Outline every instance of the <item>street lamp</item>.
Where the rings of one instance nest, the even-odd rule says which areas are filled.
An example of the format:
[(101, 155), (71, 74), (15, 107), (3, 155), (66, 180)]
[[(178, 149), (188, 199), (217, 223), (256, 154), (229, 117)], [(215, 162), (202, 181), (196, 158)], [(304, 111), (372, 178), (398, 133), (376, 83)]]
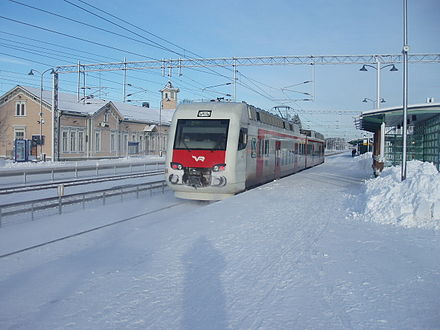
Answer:
[(360, 70), (361, 71), (368, 71), (367, 67), (371, 67), (377, 71), (376, 80), (376, 89), (377, 87), (376, 94), (376, 106), (378, 110), (380, 107), (381, 100), (382, 100), (380, 96), (380, 71), (388, 67), (391, 67), (390, 71), (394, 72), (399, 70), (394, 66), (396, 65), (392, 64), (389, 64), (381, 67), (380, 61), (379, 60), (377, 56), (376, 59), (376, 66), (371, 65), (367, 64), (364, 64)]
[(39, 119), (40, 129), (40, 160), (42, 160), (43, 156), (43, 146), (42, 135), (44, 119), (43, 118), (42, 106), (43, 98), (42, 100), (43, 94), (43, 78), (44, 74), (50, 71), (50, 74), (54, 74), (56, 72), (51, 68), (48, 69), (42, 72), (39, 71), (34, 69), (31, 69), (29, 73), (27, 74), (33, 76), (34, 72), (40, 74), (40, 110), (39, 115), (40, 121)]
[[(373, 103), (375, 107), (380, 108), (376, 105), (377, 101), (378, 100), (373, 100), (369, 98), (364, 98), (362, 101), (362, 102), (367, 103), (369, 101)], [(384, 98), (380, 98), (380, 103), (384, 103), (386, 102)]]

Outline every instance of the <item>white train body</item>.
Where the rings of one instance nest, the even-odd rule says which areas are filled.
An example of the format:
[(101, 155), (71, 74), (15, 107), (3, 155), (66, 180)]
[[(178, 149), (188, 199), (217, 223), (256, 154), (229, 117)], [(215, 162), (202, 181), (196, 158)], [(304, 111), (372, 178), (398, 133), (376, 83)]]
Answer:
[(175, 197), (202, 200), (218, 200), (226, 198), (251, 187), (288, 175), (324, 162), (324, 141), (322, 135), (313, 131), (303, 131), (295, 124), (279, 117), (244, 103), (233, 103), (211, 102), (209, 103), (196, 103), (180, 105), (174, 114), (169, 134), (165, 168), (166, 183), (175, 191)]

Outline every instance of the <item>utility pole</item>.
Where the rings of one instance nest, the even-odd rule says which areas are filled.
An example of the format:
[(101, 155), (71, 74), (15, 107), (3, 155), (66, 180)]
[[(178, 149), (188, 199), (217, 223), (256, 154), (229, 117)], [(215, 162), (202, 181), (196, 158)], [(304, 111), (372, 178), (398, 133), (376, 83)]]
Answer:
[(402, 160), (401, 177), (401, 181), (406, 180), (407, 168), (406, 160), (407, 156), (407, 116), (408, 94), (408, 55), (409, 47), (408, 43), (407, 22), (407, 0), (404, 0), (403, 16), (404, 20), (404, 29), (403, 33), (404, 37), (403, 44), (403, 89), (403, 119), (402, 142)]

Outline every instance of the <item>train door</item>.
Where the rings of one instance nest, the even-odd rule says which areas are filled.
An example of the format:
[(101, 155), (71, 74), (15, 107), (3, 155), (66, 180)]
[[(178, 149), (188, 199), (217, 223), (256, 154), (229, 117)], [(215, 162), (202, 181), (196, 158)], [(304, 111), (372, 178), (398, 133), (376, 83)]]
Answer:
[(280, 174), (281, 170), (280, 168), (281, 152), (281, 141), (275, 141), (275, 178), (280, 178)]
[(264, 138), (265, 138), (264, 134), (260, 129), (258, 132), (258, 136), (256, 162), (256, 176), (257, 182), (263, 182), (264, 180), (263, 175), (264, 157), (263, 159), (264, 149)]

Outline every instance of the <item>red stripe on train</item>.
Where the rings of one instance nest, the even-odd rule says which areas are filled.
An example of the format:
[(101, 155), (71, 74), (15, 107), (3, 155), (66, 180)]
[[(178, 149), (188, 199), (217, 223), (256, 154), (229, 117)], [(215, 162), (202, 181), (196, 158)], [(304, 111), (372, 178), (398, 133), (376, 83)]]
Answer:
[(181, 164), (185, 167), (208, 168), (212, 167), (218, 164), (224, 164), (226, 151), (224, 150), (187, 150), (178, 150), (174, 149), (173, 152), (172, 162), (176, 162)]

